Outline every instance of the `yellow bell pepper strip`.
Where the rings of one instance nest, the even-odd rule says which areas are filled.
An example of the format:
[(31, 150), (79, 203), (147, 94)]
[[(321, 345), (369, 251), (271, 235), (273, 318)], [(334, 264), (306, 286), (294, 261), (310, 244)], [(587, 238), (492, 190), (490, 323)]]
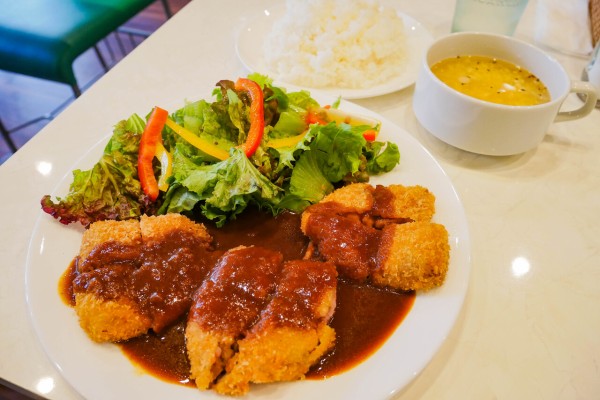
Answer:
[(162, 130), (168, 115), (167, 111), (159, 107), (155, 107), (152, 112), (148, 120), (140, 141), (138, 156), (138, 176), (144, 193), (153, 201), (157, 199), (159, 192), (158, 184), (153, 169), (152, 162), (156, 152), (157, 143), (161, 142), (162, 138)]
[(271, 139), (267, 142), (267, 146), (275, 149), (279, 148), (290, 147), (294, 146), (302, 140), (303, 140), (307, 133), (306, 131), (296, 136), (281, 138)]
[(221, 148), (198, 136), (182, 126), (179, 125), (169, 118), (167, 118), (166, 123), (167, 126), (193, 146), (197, 148), (207, 154), (220, 160), (224, 160), (229, 157), (229, 153)]
[(324, 109), (328, 121), (332, 121), (338, 123), (344, 123), (349, 124), (354, 126), (363, 125), (368, 125), (378, 132), (381, 122), (371, 117), (366, 116), (362, 115), (348, 114), (340, 110), (336, 109)]
[(169, 186), (167, 180), (172, 174), (172, 157), (170, 153), (165, 148), (161, 142), (157, 142), (155, 156), (160, 162), (161, 166), (161, 173), (158, 180), (158, 187), (160, 191), (166, 192)]
[(248, 132), (246, 141), (242, 146), (242, 148), (247, 157), (251, 157), (259, 146), (263, 136), (265, 124), (264, 117), (264, 95), (260, 86), (255, 82), (246, 78), (238, 78), (235, 84), (235, 91), (246, 91), (249, 95), (251, 100), (250, 111), (250, 128)]

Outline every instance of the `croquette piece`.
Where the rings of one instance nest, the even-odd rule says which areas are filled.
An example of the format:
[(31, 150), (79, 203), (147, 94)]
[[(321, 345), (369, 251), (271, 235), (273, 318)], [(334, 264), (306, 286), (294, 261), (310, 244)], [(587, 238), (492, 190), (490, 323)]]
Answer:
[(206, 390), (223, 371), (226, 363), (233, 356), (236, 340), (255, 322), (275, 290), (283, 262), (282, 253), (262, 247), (246, 247), (240, 246), (225, 253), (219, 260), (210, 276), (195, 293), (186, 328), (186, 348), (191, 367), (191, 376), (199, 389)]
[(139, 268), (133, 272), (133, 285), (137, 302), (151, 318), (153, 331), (159, 333), (182, 316), (187, 313), (191, 305), (194, 294), (215, 265), (211, 247), (212, 239), (205, 227), (180, 214), (172, 213), (158, 216), (142, 216), (140, 222), (143, 244), (143, 259)]
[(227, 362), (225, 374), (217, 382), (214, 388), (218, 393), (230, 395), (241, 395), (248, 392), (250, 383), (265, 383), (303, 379), (311, 366), (315, 363), (333, 346), (335, 339), (335, 331), (327, 325), (335, 308), (337, 280), (337, 274), (334, 264), (302, 260), (286, 261), (275, 295), (267, 307), (261, 314), (261, 318), (238, 344), (239, 351)]
[(90, 225), (88, 229), (84, 232), (78, 258), (77, 271), (81, 273), (105, 266), (107, 264), (120, 263), (138, 259), (140, 255), (142, 242), (140, 227), (138, 220), (115, 221), (111, 220), (96, 222)]
[(195, 222), (183, 215), (174, 213), (157, 216), (142, 216), (139, 223), (144, 245), (152, 245), (163, 240), (169, 233), (175, 233), (178, 235), (187, 235), (203, 242), (202, 245), (207, 249), (212, 241), (212, 239), (204, 225)]
[(430, 222), (435, 210), (435, 196), (424, 187), (396, 185), (372, 187), (366, 184), (354, 184), (336, 190), (319, 203), (308, 207), (302, 215), (302, 231), (311, 239), (312, 258), (335, 262), (340, 276), (361, 282), (369, 281), (378, 286), (385, 286), (405, 290), (426, 290), (442, 284), (448, 267), (449, 252), (448, 235), (444, 227)]
[(413, 186), (393, 185), (385, 186), (377, 185), (373, 193), (374, 201), (371, 213), (374, 216), (386, 219), (393, 219), (417, 221), (430, 221), (435, 212), (435, 197), (428, 189), (421, 186)]
[(322, 199), (320, 203), (329, 202), (335, 202), (342, 205), (355, 213), (362, 214), (368, 212), (373, 206), (374, 201), (373, 196), (373, 187), (366, 183), (353, 183), (355, 184), (350, 184), (337, 189)]
[(337, 267), (340, 275), (357, 281), (366, 281), (374, 265), (380, 231), (364, 224), (362, 222), (357, 214), (344, 214), (339, 212), (339, 203), (320, 203), (315, 205), (306, 218), (304, 232), (317, 248), (319, 256), (325, 260), (333, 262)]
[(381, 242), (377, 257), (377, 265), (372, 274), (374, 285), (387, 286), (403, 290), (428, 290), (441, 285), (444, 281), (448, 267), (449, 257), (448, 233), (443, 225), (429, 222), (414, 222), (402, 224), (388, 225), (383, 230)]
[[(135, 302), (117, 293), (106, 291), (105, 278), (122, 278), (128, 276), (137, 267), (142, 250), (142, 241), (139, 220), (114, 221), (110, 220), (95, 222), (84, 232), (77, 261), (77, 275), (74, 280), (75, 310), (78, 316), (80, 325), (90, 338), (96, 342), (119, 341), (134, 337), (144, 333), (150, 328), (150, 319), (143, 315)], [(100, 291), (104, 292), (102, 296), (97, 295)]]
[(151, 323), (150, 319), (142, 314), (136, 304), (131, 300), (124, 298), (117, 300), (105, 300), (91, 293), (76, 293), (76, 310), (79, 320), (80, 325), (90, 338), (97, 342), (117, 342), (141, 335), (147, 332), (150, 327)]
[[(340, 209), (347, 213), (363, 214), (372, 209), (374, 203), (373, 192), (374, 188), (370, 185), (366, 183), (354, 183), (337, 189), (322, 199), (318, 204), (331, 203), (336, 203), (340, 205)], [(303, 213), (301, 223), (301, 229), (304, 231), (310, 211), (310, 208)]]
[[(82, 329), (96, 342), (125, 340), (144, 333), (151, 329), (158, 331), (187, 311), (191, 302), (191, 297), (213, 265), (210, 260), (204, 260), (210, 238), (204, 227), (178, 214), (170, 214), (158, 217), (143, 217), (141, 225), (138, 220), (96, 222), (85, 232), (79, 259), (83, 259), (88, 268), (83, 271), (79, 269), (73, 281), (73, 290), (75, 297), (75, 307)], [(171, 284), (177, 278), (178, 285)], [(125, 247), (130, 251), (124, 252)]]

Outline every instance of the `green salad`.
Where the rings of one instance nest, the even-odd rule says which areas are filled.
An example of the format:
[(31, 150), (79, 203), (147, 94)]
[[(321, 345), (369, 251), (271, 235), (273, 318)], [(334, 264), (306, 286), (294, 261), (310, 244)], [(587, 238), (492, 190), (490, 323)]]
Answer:
[(276, 215), (285, 210), (300, 212), (338, 187), (353, 182), (367, 182), (370, 176), (390, 171), (400, 160), (399, 149), (394, 143), (376, 141), (380, 126), (336, 112), (338, 103), (322, 107), (307, 91), (289, 92), (273, 85), (269, 78), (257, 73), (236, 81), (224, 80), (218, 82), (211, 101), (201, 100), (185, 104), (182, 108), (170, 113), (157, 107), (144, 118), (136, 114), (118, 122), (100, 160), (89, 171), (75, 170), (68, 195), (54, 200), (48, 194), (41, 199), (42, 209), (65, 224), (78, 222), (86, 226), (95, 221), (109, 219), (121, 220), (175, 212), (197, 217), (202, 216), (221, 226), (252, 205)]

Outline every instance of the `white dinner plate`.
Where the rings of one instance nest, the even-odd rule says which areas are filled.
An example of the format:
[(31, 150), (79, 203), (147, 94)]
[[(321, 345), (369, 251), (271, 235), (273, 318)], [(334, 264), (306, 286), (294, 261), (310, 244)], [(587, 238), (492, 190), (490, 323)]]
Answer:
[(299, 89), (307, 89), (314, 93), (318, 91), (336, 97), (340, 96), (345, 99), (358, 99), (378, 96), (401, 90), (413, 84), (416, 80), (418, 73), (419, 63), (425, 51), (432, 42), (433, 38), (429, 31), (420, 23), (413, 18), (401, 12), (398, 6), (390, 2), (389, 6), (394, 8), (403, 21), (407, 42), (405, 68), (399, 71), (398, 75), (390, 81), (372, 87), (361, 89), (356, 89), (329, 87), (320, 88), (302, 87), (283, 81), (271, 70), (266, 65), (262, 44), (272, 28), (274, 22), (281, 18), (285, 12), (285, 7), (281, 4), (271, 7), (252, 18), (240, 31), (237, 38), (236, 47), (237, 55), (247, 69), (271, 77), (278, 86), (284, 87), (291, 91)]
[[(376, 114), (354, 104), (343, 101), (339, 108), (350, 113), (375, 117), (383, 123), (379, 140), (389, 140), (398, 144), (401, 154), (400, 164), (391, 172), (371, 180), (373, 184), (423, 185), (436, 195), (436, 212), (434, 220), (445, 225), (449, 233), (451, 251), (449, 269), (445, 283), (441, 287), (431, 291), (417, 294), (413, 307), (404, 320), (379, 350), (353, 369), (325, 380), (309, 380), (262, 385), (254, 385), (246, 399), (369, 399), (374, 400), (388, 398), (406, 386), (431, 360), (451, 330), (462, 306), (467, 289), (470, 271), (470, 243), (467, 222), (462, 205), (447, 175), (433, 157), (407, 132)], [(142, 371), (128, 360), (117, 345), (109, 344), (98, 344), (91, 341), (79, 326), (74, 310), (62, 302), (58, 292), (59, 279), (79, 250), (83, 229), (78, 226), (64, 226), (41, 210), (29, 246), (26, 268), (26, 292), (31, 321), (42, 345), (51, 361), (69, 383), (87, 400), (126, 399), (190, 399), (224, 399), (211, 391), (200, 392), (196, 389), (162, 381)], [(108, 137), (74, 164), (73, 168), (90, 169), (100, 156)], [(65, 196), (72, 179), (70, 172), (57, 185), (52, 195)], [(314, 95), (324, 105), (332, 100)]]

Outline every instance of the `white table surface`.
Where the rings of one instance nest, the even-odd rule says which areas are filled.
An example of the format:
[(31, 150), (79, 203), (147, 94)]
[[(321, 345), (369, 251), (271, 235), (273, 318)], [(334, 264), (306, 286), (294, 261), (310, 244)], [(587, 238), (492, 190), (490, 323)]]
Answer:
[[(434, 155), (447, 172), (463, 202), (468, 220), (472, 243), (472, 273), (466, 301), (455, 326), (430, 364), (396, 397), (406, 399), (599, 399), (600, 391), (600, 109), (582, 120), (553, 124), (541, 146), (519, 156), (494, 158), (466, 153), (439, 142), (420, 127), (411, 108), (412, 87), (397, 93), (354, 102), (378, 113), (409, 131)], [(247, 73), (236, 56), (234, 45), (237, 31), (245, 20), (274, 1), (194, 0), (85, 93), (0, 167), (0, 346), (0, 378), (48, 398), (65, 400), (81, 398), (66, 382), (45, 355), (30, 325), (25, 293), (25, 266), (30, 234), (40, 213), (39, 201), (68, 172), (80, 155), (74, 149), (92, 147), (111, 130), (114, 123), (136, 111), (143, 114), (158, 102), (169, 110), (179, 108), (184, 100), (210, 96), (214, 83), (223, 78), (233, 79)], [(448, 33), (455, 2), (443, 0), (427, 1), (397, 0), (403, 9), (438, 37)], [(530, 2), (515, 36), (532, 42), (534, 2)], [(579, 79), (586, 59), (555, 54), (574, 80)], [(564, 105), (568, 108), (580, 105), (574, 95)]]

